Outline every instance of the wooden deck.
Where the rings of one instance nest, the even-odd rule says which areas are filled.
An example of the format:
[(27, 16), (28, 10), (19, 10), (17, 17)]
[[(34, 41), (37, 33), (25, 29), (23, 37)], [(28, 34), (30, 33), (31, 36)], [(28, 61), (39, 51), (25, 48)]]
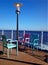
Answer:
[[(16, 50), (14, 48), (12, 51), (12, 53), (11, 53), (9, 58), (7, 58), (7, 54), (0, 55), (0, 65), (48, 65), (48, 63), (44, 62), (45, 57), (43, 56), (47, 55), (47, 53), (40, 51), (36, 50), (32, 50), (29, 48), (25, 48), (27, 49), (23, 51), (19, 51), (19, 53), (17, 57), (16, 54)], [(0, 50), (2, 50), (2, 46), (0, 44)], [(5, 51), (6, 51), (6, 50), (5, 49)]]

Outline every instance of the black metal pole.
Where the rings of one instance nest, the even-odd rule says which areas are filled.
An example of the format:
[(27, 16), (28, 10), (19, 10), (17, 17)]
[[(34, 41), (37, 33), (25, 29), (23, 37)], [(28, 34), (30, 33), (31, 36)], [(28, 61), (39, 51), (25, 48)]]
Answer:
[(16, 11), (17, 12), (17, 16), (16, 27), (17, 27), (16, 30), (16, 40), (18, 40), (18, 12)]

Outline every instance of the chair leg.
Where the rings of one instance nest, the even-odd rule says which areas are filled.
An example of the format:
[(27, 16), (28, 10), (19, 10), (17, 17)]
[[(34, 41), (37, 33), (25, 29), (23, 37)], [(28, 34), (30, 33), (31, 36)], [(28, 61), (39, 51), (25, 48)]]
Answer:
[(12, 47), (11, 49), (11, 54), (12, 52)]
[(9, 51), (9, 53), (12, 53), (12, 47)]
[(9, 59), (9, 49), (7, 49), (7, 56)]
[(18, 56), (18, 46), (16, 50), (17, 54)]

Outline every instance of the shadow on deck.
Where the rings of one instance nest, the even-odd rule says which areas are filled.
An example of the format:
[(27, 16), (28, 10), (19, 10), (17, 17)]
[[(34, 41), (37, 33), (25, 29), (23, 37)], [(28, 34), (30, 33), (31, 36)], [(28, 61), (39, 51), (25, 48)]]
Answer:
[(11, 59), (5, 58), (0, 57), (0, 59), (12, 61), (17, 62), (28, 64), (33, 65), (42, 65), (40, 64), (34, 63), (23, 61)]

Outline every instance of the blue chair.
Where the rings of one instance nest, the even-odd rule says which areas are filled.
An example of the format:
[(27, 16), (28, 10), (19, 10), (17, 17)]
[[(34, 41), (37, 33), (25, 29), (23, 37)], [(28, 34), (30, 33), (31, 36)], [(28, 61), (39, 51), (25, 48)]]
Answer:
[(33, 50), (35, 47), (38, 51), (39, 42), (39, 39), (34, 39), (33, 44)]
[[(8, 42), (5, 35), (2, 35), (2, 39), (3, 47), (3, 51), (4, 53), (4, 48), (7, 48), (7, 56), (9, 59), (9, 54), (10, 48), (12, 51), (12, 48), (16, 48), (17, 54), (18, 56), (18, 41), (16, 40), (8, 40)], [(14, 41), (16, 44), (13, 44)]]
[(39, 35), (37, 34), (33, 34), (32, 37), (32, 42), (30, 42), (30, 45), (33, 50), (36, 48), (37, 49), (38, 49), (39, 43)]

